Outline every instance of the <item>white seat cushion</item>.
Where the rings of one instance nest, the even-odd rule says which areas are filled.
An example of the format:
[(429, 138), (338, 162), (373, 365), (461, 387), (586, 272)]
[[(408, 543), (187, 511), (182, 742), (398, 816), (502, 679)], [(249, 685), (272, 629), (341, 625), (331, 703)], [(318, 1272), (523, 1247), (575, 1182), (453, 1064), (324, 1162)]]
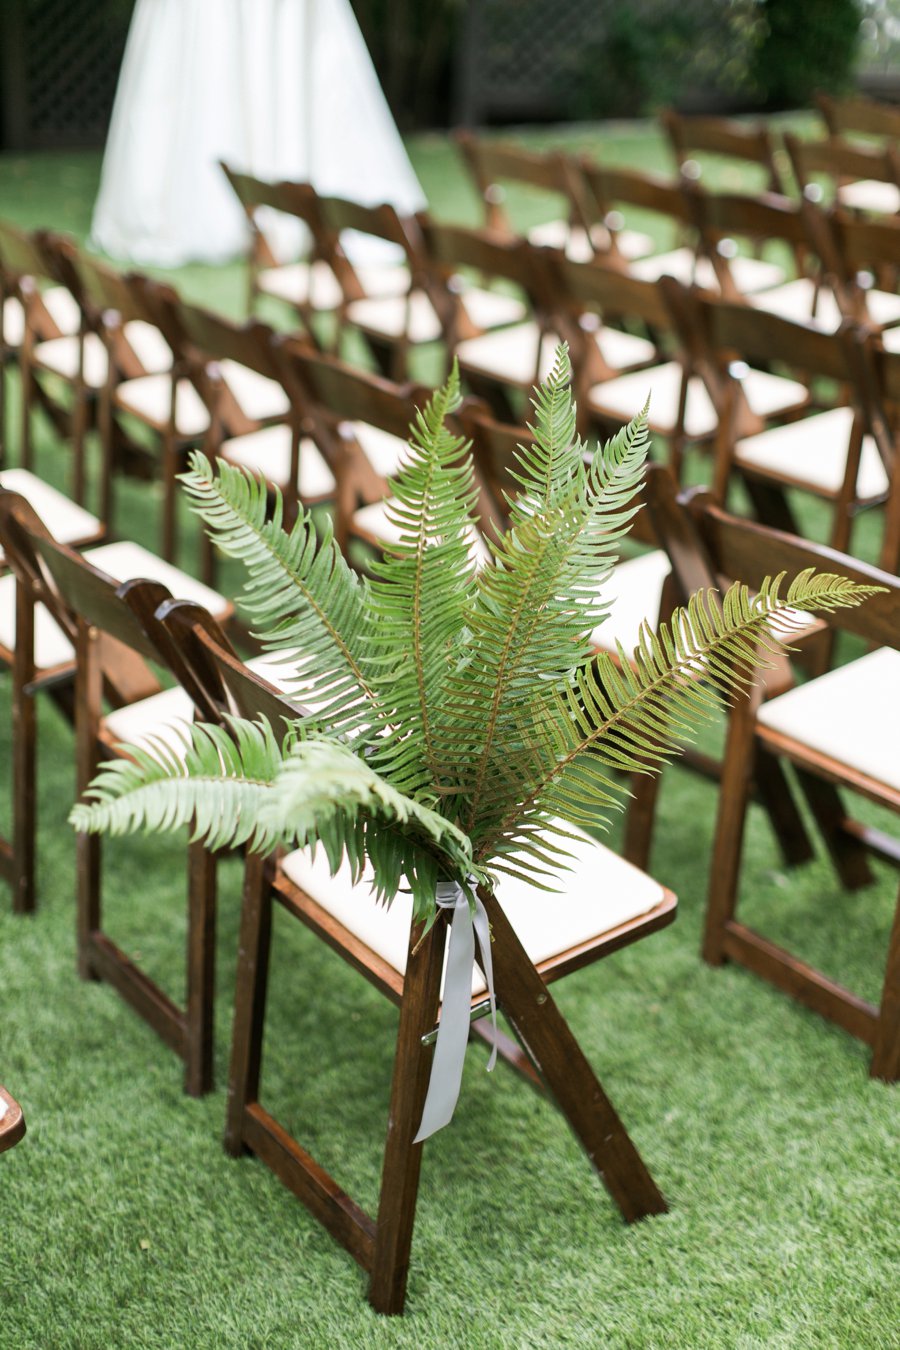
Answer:
[[(388, 499), (361, 508), (355, 512), (352, 519), (354, 531), (380, 545), (387, 550), (401, 541), (401, 531), (387, 514)], [(478, 567), (490, 560), (490, 553), (483, 537), (473, 524), (470, 531), (471, 547), (471, 557)]]
[[(81, 356), (81, 339), (76, 336), (66, 336), (38, 343), (34, 349), (33, 358), (36, 366), (72, 382), (77, 378)], [(108, 360), (106, 349), (100, 337), (92, 332), (84, 336), (83, 375), (86, 386), (93, 389), (101, 389), (107, 380)]]
[(172, 351), (159, 329), (155, 326), (142, 320), (131, 320), (124, 326), (123, 334), (147, 374), (161, 374), (171, 369), (173, 357)]
[[(196, 601), (218, 617), (224, 616), (230, 609), (229, 603), (220, 595), (140, 546), (128, 540), (99, 546), (84, 553), (86, 559), (117, 582), (138, 578), (158, 581), (167, 587), (175, 598)], [(73, 661), (74, 653), (71, 644), (43, 605), (36, 605), (35, 610), (35, 664), (40, 671)], [(15, 646), (15, 576), (8, 574), (0, 579), (0, 645), (12, 651)]]
[[(560, 871), (559, 893), (548, 894), (512, 877), (501, 877), (496, 894), (531, 959), (536, 965), (588, 942), (654, 909), (663, 900), (664, 891), (654, 880), (572, 826), (565, 827), (579, 837), (563, 842), (573, 856), (570, 871)], [(354, 887), (349, 866), (345, 863), (333, 879), (329, 874), (329, 866), (321, 848), (313, 859), (309, 849), (289, 853), (282, 861), (282, 869), (289, 879), (401, 975), (405, 973), (413, 905), (409, 894), (399, 893), (389, 908), (377, 903), (372, 892), (370, 871)], [(484, 979), (473, 973), (473, 994), (484, 992)]]
[[(243, 436), (230, 439), (221, 445), (220, 454), (231, 463), (240, 465), (262, 475), (266, 481), (283, 489), (288, 483), (290, 469), (292, 430), (283, 422)], [(298, 489), (301, 499), (315, 500), (332, 496), (336, 490), (336, 481), (329, 467), (314, 442), (304, 437), (300, 444)]]
[(140, 745), (152, 751), (152, 740), (161, 741), (171, 750), (177, 751), (182, 760), (187, 729), (193, 720), (194, 706), (190, 696), (180, 687), (173, 687), (115, 710), (104, 718), (105, 729), (116, 744)]
[(77, 302), (71, 292), (64, 286), (52, 286), (41, 292), (41, 298), (44, 306), (61, 335), (73, 335), (78, 333), (81, 325), (81, 313)]
[[(556, 334), (545, 333), (541, 339), (539, 326), (533, 321), (461, 342), (457, 349), (457, 357), (462, 368), (509, 383), (530, 386), (535, 381), (535, 365), (540, 339), (540, 360), (538, 378), (544, 381), (552, 369), (560, 339)], [(601, 327), (595, 335), (603, 359), (612, 369), (624, 369), (653, 360), (656, 354), (655, 347), (647, 340), (612, 328)]]
[(407, 456), (408, 446), (406, 441), (382, 429), (363, 422), (353, 422), (350, 427), (361, 449), (377, 474), (384, 478), (390, 478), (397, 472)]
[(20, 347), (25, 335), (25, 316), (24, 309), (21, 303), (16, 297), (10, 296), (3, 302), (2, 315), (2, 341), (3, 345), (13, 349)]
[(664, 584), (671, 571), (669, 559), (663, 550), (657, 549), (618, 564), (601, 591), (601, 597), (610, 605), (607, 617), (591, 634), (591, 640), (595, 647), (615, 655), (618, 641), (629, 655), (638, 646), (641, 625), (645, 620), (655, 630), (658, 625)]
[[(833, 292), (828, 288), (820, 288), (817, 298), (812, 280), (801, 278), (753, 297), (751, 302), (754, 306), (796, 322), (806, 323), (827, 332), (835, 332), (840, 325), (842, 316)], [(893, 325), (900, 321), (900, 296), (890, 292), (873, 289), (866, 292), (866, 307), (872, 322), (879, 326)], [(811, 312), (815, 296), (815, 316)]]
[(521, 301), (512, 296), (480, 287), (470, 286), (465, 289), (462, 302), (470, 320), (478, 328), (485, 331), (524, 321), (526, 315), (526, 307)]
[(884, 647), (795, 688), (763, 704), (757, 716), (760, 725), (789, 737), (811, 750), (827, 756), (896, 791), (900, 791), (900, 720), (897, 695), (900, 688), (900, 651)]
[(839, 187), (837, 195), (841, 204), (855, 210), (877, 214), (893, 215), (900, 212), (900, 189), (894, 184), (877, 180), (859, 180)]
[[(799, 482), (810, 490), (825, 496), (835, 496), (841, 489), (846, 468), (847, 450), (853, 422), (853, 411), (849, 408), (836, 408), (745, 438), (735, 444), (735, 460), (739, 465), (761, 475), (783, 482)], [(867, 435), (863, 441), (857, 484), (858, 498), (864, 501), (879, 500), (888, 490), (888, 478), (874, 440)]]
[(313, 263), (298, 262), (261, 270), (258, 276), (258, 287), (266, 293), (292, 303), (326, 311), (336, 309), (342, 301), (342, 292), (338, 281), (329, 265), (323, 261), (319, 260)]
[(368, 297), (351, 303), (346, 310), (348, 320), (365, 331), (398, 341), (404, 334), (412, 344), (419, 344), (437, 341), (442, 333), (440, 321), (426, 294), (420, 290), (408, 296), (382, 297)]
[[(118, 385), (115, 392), (116, 402), (126, 411), (159, 429), (164, 429), (169, 421), (172, 379), (166, 374), (149, 375), (126, 381)], [(179, 435), (187, 438), (200, 436), (209, 428), (209, 417), (206, 407), (190, 381), (182, 379), (178, 381), (176, 397), (176, 428)]]
[[(609, 250), (611, 242), (608, 230), (603, 225), (596, 225), (592, 228), (590, 241), (584, 229), (570, 226), (569, 222), (559, 218), (528, 229), (527, 237), (532, 244), (559, 249), (565, 248), (567, 256), (573, 261), (590, 261), (595, 252), (604, 253)], [(616, 233), (616, 245), (622, 257), (631, 260), (643, 257), (651, 253), (655, 243), (649, 235), (634, 230), (624, 229)]]
[[(630, 270), (635, 277), (648, 281), (657, 281), (664, 275), (672, 276), (687, 286), (693, 283), (714, 291), (719, 289), (715, 271), (708, 259), (702, 257), (698, 259), (691, 248), (682, 247), (663, 254), (654, 255), (634, 263)], [(758, 292), (777, 285), (784, 281), (784, 270), (780, 266), (758, 259), (739, 256), (728, 260), (728, 266), (735, 285), (742, 294)]]
[[(595, 385), (589, 392), (589, 407), (601, 414), (626, 421), (637, 415), (650, 395), (649, 426), (655, 434), (670, 435), (675, 428), (683, 369), (678, 362), (670, 362)], [(744, 387), (751, 409), (760, 416), (769, 416), (803, 406), (808, 400), (807, 390), (800, 383), (763, 372), (751, 370), (744, 381)], [(705, 386), (698, 376), (689, 381), (685, 414), (685, 432), (689, 438), (698, 438), (712, 434), (717, 425), (716, 413)]]
[[(102, 533), (101, 524), (97, 518), (40, 478), (26, 470), (17, 468), (0, 472), (0, 486), (9, 491), (16, 492), (27, 500), (55, 539), (64, 544), (75, 544), (96, 537)], [(0, 563), (5, 558), (0, 549)]]
[(290, 410), (289, 399), (282, 385), (276, 380), (267, 377), (250, 368), (225, 358), (219, 364), (225, 382), (244, 414), (251, 420), (262, 421), (285, 416)]

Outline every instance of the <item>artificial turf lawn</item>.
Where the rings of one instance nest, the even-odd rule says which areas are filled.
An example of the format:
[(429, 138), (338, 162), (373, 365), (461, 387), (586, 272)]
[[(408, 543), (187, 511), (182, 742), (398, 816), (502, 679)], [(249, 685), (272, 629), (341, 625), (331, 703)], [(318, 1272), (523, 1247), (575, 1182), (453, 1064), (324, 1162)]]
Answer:
[[(502, 1067), (488, 1079), (479, 1047), (470, 1052), (457, 1119), (425, 1151), (406, 1318), (384, 1321), (368, 1309), (362, 1272), (258, 1161), (227, 1159), (220, 1146), (241, 875), (236, 860), (221, 865), (216, 1092), (200, 1102), (183, 1097), (177, 1060), (104, 984), (80, 984), (74, 972), (73, 841), (65, 822), (73, 791), (71, 732), (53, 706), (41, 699), (39, 914), (16, 919), (0, 896), (0, 1079), (25, 1106), (29, 1134), (0, 1164), (0, 1350), (220, 1347), (680, 1347), (846, 1347), (891, 1350), (900, 1343), (897, 1147), (899, 1091), (868, 1080), (866, 1049), (742, 970), (704, 967), (698, 954), (716, 790), (678, 768), (666, 773), (652, 871), (681, 897), (676, 925), (555, 986), (557, 998), (670, 1203), (670, 1214), (626, 1229), (555, 1110)], [(265, 1102), (355, 1197), (371, 1210), (376, 1203), (396, 1018), (392, 1008), (300, 925), (276, 915), (263, 1088)], [(877, 884), (845, 896), (824, 859), (790, 874), (782, 868), (765, 819), (753, 811), (745, 856), (745, 916), (866, 997), (877, 998), (896, 886), (895, 874), (876, 864)], [(106, 846), (107, 925), (128, 952), (180, 998), (183, 977), (184, 852), (175, 841), (134, 839)], [(96, 182), (97, 155), (0, 159), (0, 213), (22, 223), (85, 231)], [(422, 138), (410, 147), (428, 193), (443, 215), (472, 216), (447, 150), (436, 138)], [(189, 294), (240, 313), (244, 277), (236, 268), (187, 269), (179, 280)], [(127, 482), (121, 487), (121, 532), (155, 546), (157, 494), (152, 486)], [(652, 129), (619, 128), (604, 147), (622, 161), (663, 166), (666, 157)], [(37, 465), (53, 482), (66, 483), (67, 459), (41, 423)], [(0, 682), (0, 751), (9, 765), (9, 681)], [(879, 528), (873, 520), (860, 536), (861, 551), (872, 556)], [(597, 135), (576, 130), (568, 138), (588, 146)]]

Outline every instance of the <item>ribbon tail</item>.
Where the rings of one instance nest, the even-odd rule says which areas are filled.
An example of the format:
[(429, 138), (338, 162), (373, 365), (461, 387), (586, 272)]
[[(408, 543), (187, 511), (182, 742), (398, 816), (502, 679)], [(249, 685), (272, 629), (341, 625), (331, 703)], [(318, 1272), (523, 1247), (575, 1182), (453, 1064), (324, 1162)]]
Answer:
[(477, 936), (480, 953), (480, 964), (485, 978), (490, 1004), (492, 1025), (495, 1037), (486, 1071), (491, 1072), (496, 1065), (497, 1053), (496, 1035), (497, 1031), (497, 1012), (493, 976), (491, 946), (490, 926), (487, 913), (481, 900), (476, 897), (475, 904), (474, 927)]
[(413, 1142), (419, 1143), (446, 1125), (452, 1118), (459, 1094), (469, 1030), (470, 1018), (472, 971), (475, 949), (475, 936), (471, 912), (467, 901), (460, 890), (452, 917), (441, 1014), (428, 1089), (419, 1130)]

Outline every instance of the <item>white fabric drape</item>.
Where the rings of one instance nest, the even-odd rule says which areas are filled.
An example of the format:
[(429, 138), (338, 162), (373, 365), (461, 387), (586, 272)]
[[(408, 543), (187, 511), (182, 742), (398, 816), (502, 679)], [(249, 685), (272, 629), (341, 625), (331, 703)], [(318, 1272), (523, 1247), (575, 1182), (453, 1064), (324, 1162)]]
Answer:
[(405, 214), (424, 207), (424, 197), (385, 100), (349, 0), (138, 0), (131, 24), (115, 101), (92, 228), (93, 243), (116, 258), (171, 268), (190, 261), (221, 262), (241, 252), (247, 243), (245, 217), (216, 161), (221, 160), (260, 177), (312, 182), (320, 192), (374, 204), (389, 201)]

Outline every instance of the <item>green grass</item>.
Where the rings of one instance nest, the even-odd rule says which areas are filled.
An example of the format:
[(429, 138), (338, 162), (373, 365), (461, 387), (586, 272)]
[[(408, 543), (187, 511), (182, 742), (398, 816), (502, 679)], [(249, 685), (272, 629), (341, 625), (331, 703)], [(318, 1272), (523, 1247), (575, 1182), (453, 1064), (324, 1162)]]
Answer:
[[(222, 865), (219, 941), (217, 1091), (201, 1102), (182, 1096), (178, 1062), (105, 985), (79, 983), (74, 970), (73, 841), (64, 821), (74, 792), (70, 729), (45, 699), (40, 710), (40, 913), (15, 920), (0, 896), (0, 1078), (25, 1105), (29, 1130), (24, 1143), (0, 1160), (0, 1345), (5, 1350), (341, 1347), (609, 1347), (613, 1350), (798, 1350), (892, 1350), (897, 1342), (898, 1091), (868, 1080), (866, 1049), (742, 970), (704, 967), (698, 954), (716, 790), (675, 767), (665, 777), (652, 870), (681, 897), (676, 925), (557, 986), (559, 1001), (668, 1199), (670, 1214), (626, 1229), (555, 1111), (501, 1067), (488, 1079), (479, 1048), (469, 1056), (457, 1119), (426, 1148), (405, 1320), (385, 1322), (367, 1308), (362, 1273), (259, 1162), (228, 1160), (220, 1147), (241, 876), (235, 860)], [(397, 1015), (361, 980), (296, 923), (276, 917), (264, 1079), (264, 1101), (362, 1204), (375, 1206)], [(870, 999), (877, 996), (895, 894), (896, 876), (880, 867), (873, 888), (845, 896), (824, 859), (791, 874), (783, 871), (764, 818), (752, 813), (743, 882), (747, 916)], [(107, 847), (108, 926), (129, 953), (179, 997), (183, 978), (184, 852), (174, 843), (136, 839)], [(84, 233), (97, 177), (96, 155), (0, 159), (0, 199), (4, 216)], [(444, 142), (428, 137), (410, 147), (428, 193), (445, 215), (471, 212)], [(242, 269), (188, 269), (179, 280), (190, 294), (240, 312)], [(124, 485), (121, 527), (151, 546), (157, 537), (153, 488)], [(616, 127), (607, 151), (628, 162), (665, 164), (655, 132)], [(56, 482), (65, 482), (66, 454), (42, 429), (37, 462)], [(9, 765), (8, 680), (0, 688), (0, 754)], [(860, 544), (870, 554), (878, 527), (870, 525)], [(596, 134), (577, 129), (572, 137), (589, 146)]]

